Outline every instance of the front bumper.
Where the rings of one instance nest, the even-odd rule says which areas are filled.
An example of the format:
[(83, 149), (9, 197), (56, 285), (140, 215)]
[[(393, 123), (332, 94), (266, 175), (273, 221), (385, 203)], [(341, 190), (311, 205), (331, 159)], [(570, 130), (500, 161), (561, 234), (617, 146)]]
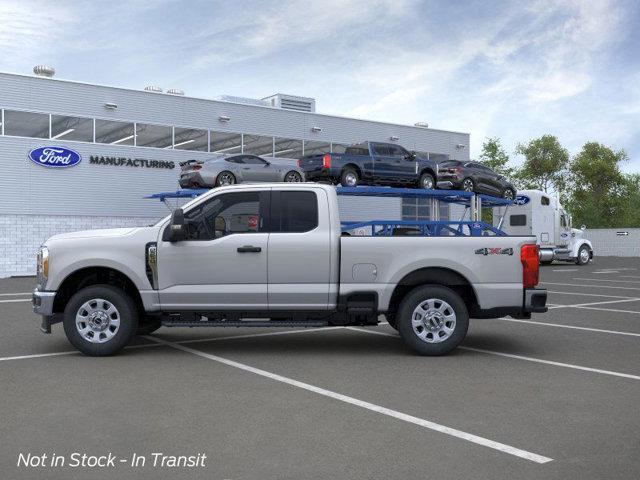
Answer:
[(41, 330), (45, 333), (51, 333), (51, 325), (57, 323), (61, 320), (58, 315), (55, 315), (53, 311), (54, 303), (56, 292), (54, 291), (40, 291), (36, 289), (32, 295), (32, 306), (34, 313), (41, 315), (42, 319)]

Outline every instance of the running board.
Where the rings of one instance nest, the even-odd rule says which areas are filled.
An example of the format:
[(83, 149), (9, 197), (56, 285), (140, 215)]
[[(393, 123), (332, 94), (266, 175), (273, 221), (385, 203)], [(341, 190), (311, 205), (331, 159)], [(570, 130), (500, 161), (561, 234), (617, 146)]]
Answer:
[(271, 321), (267, 320), (255, 321), (251, 320), (215, 321), (204, 320), (204, 321), (179, 321), (163, 320), (161, 326), (170, 327), (242, 327), (246, 328), (261, 327), (324, 327), (330, 324), (326, 321), (285, 321), (277, 320)]

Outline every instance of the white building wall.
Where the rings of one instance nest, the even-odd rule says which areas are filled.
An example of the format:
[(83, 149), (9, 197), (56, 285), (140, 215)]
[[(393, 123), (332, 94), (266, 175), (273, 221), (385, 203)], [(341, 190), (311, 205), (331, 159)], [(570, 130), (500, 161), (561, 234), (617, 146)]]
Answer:
[(54, 235), (60, 233), (93, 229), (143, 226), (155, 223), (160, 217), (69, 216), (53, 215), (12, 215), (0, 214), (0, 278), (11, 276), (35, 275), (36, 269), (35, 259), (37, 250), (45, 240)]
[[(618, 229), (587, 229), (584, 234), (584, 237), (592, 242), (594, 253), (594, 257), (605, 256), (632, 257), (640, 257), (640, 228), (620, 228)], [(628, 235), (624, 235), (625, 231)]]

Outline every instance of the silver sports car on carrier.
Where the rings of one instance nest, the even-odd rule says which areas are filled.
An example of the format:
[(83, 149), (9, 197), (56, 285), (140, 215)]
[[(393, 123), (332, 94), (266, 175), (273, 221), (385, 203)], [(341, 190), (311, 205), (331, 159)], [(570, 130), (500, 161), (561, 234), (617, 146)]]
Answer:
[(191, 160), (180, 163), (181, 171), (179, 183), (181, 188), (210, 188), (244, 182), (304, 182), (304, 171), (299, 167), (294, 159), (271, 158), (267, 159), (255, 155), (243, 154), (235, 154), (233, 155), (221, 155), (208, 160)]

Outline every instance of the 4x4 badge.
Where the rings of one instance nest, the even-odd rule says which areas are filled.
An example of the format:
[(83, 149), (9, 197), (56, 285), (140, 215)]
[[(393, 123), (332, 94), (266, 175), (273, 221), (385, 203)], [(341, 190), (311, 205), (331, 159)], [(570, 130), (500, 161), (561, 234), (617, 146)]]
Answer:
[(508, 255), (513, 256), (513, 248), (502, 248), (496, 247), (498, 248), (483, 248), (475, 250), (475, 254), (482, 255)]

